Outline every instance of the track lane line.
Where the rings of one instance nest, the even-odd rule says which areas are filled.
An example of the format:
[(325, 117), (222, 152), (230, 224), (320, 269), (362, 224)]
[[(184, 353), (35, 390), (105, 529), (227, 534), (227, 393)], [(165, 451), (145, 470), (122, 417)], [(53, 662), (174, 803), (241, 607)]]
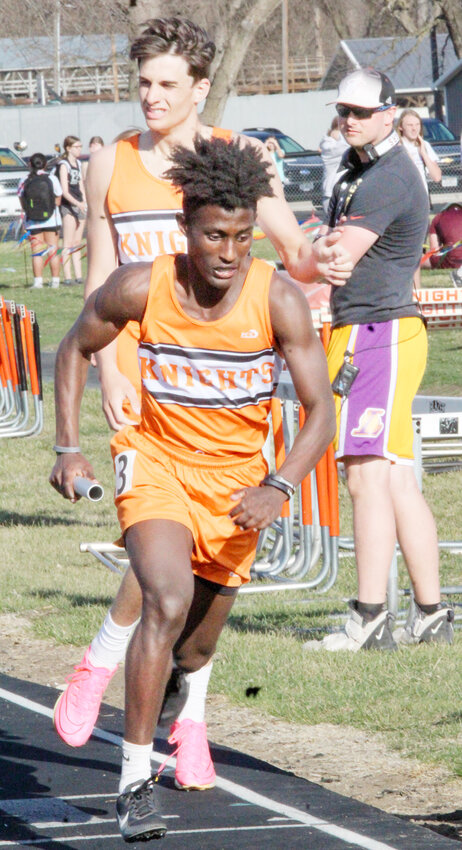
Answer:
[[(301, 824), (308, 826), (365, 850), (398, 850), (392, 846), (360, 834), (327, 821), (313, 816), (297, 808), (284, 804), (260, 794), (227, 779), (217, 776), (215, 786), (237, 798), (291, 819)], [(53, 715), (53, 710), (36, 702), (0, 688), (0, 698), (21, 707), (52, 719)], [(122, 737), (95, 727), (93, 731), (93, 736), (121, 747), (122, 743)], [(165, 754), (153, 750), (151, 759), (161, 764), (165, 759)], [(172, 759), (172, 765), (176, 761)]]

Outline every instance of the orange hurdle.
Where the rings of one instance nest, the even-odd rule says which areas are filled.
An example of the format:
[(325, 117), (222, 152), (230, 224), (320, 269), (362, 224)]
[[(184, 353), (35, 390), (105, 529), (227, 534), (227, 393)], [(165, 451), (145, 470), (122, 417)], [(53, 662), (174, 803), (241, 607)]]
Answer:
[[(25, 305), (17, 305), (12, 301), (5, 301), (0, 295), (0, 358), (2, 386), (6, 385), (6, 389), (3, 394), (5, 400), (4, 409), (0, 417), (0, 437), (29, 436), (40, 432), (43, 427), (43, 407), (41, 377), (40, 346), (38, 328), (33, 311), (29, 311)], [(29, 375), (30, 387), (34, 404), (34, 418), (30, 422), (30, 411), (27, 375)]]

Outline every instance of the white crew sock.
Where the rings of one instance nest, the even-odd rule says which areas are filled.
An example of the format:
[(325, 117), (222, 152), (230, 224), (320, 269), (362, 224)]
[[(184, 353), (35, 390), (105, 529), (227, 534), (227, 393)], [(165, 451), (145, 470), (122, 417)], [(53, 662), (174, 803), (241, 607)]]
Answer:
[(119, 626), (113, 620), (109, 611), (100, 630), (92, 642), (90, 648), (89, 659), (92, 664), (97, 667), (105, 667), (112, 670), (124, 659), (131, 635), (139, 620), (128, 626)]
[(212, 661), (195, 672), (186, 674), (185, 678), (188, 688), (188, 694), (186, 702), (177, 719), (179, 721), (190, 719), (199, 723), (204, 721), (205, 717), (205, 704), (209, 680), (213, 665)]
[(60, 278), (58, 277), (52, 277), (51, 284), (52, 288), (58, 288), (60, 283)]
[(151, 777), (151, 764), (152, 742), (147, 745), (139, 745), (122, 740), (122, 767), (119, 785), (119, 794), (124, 793), (127, 787), (137, 781), (141, 784)]
[(43, 278), (41, 277), (34, 277), (33, 288), (43, 288)]

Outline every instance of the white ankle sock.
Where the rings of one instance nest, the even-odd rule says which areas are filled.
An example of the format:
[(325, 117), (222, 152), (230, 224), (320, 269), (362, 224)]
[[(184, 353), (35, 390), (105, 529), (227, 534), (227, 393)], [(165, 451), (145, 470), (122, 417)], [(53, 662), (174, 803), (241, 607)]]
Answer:
[(43, 286), (43, 278), (39, 276), (38, 277), (34, 277), (33, 287), (38, 288), (42, 288)]
[(115, 623), (112, 618), (110, 612), (108, 612), (101, 628), (91, 644), (89, 659), (94, 666), (99, 667), (105, 667), (109, 669), (113, 669), (124, 659), (127, 647), (132, 633), (138, 621), (128, 626), (120, 626)]
[(185, 675), (185, 680), (188, 686), (188, 696), (185, 704), (177, 719), (178, 720), (190, 719), (200, 723), (204, 721), (205, 717), (205, 704), (209, 680), (214, 662), (210, 662), (199, 670)]
[(51, 284), (52, 288), (57, 288), (59, 287), (60, 279), (59, 277), (52, 277), (52, 279)]
[(134, 782), (138, 782), (142, 783), (151, 777), (151, 763), (152, 743), (145, 745), (139, 745), (123, 740), (122, 747), (122, 764), (121, 775), (119, 785), (119, 794), (124, 793), (125, 789)]

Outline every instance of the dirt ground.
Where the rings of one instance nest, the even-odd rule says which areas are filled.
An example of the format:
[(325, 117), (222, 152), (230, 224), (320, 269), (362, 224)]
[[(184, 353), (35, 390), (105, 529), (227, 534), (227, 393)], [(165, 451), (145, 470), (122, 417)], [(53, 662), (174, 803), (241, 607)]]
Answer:
[[(328, 724), (309, 726), (288, 723), (251, 709), (233, 706), (223, 696), (211, 695), (207, 704), (207, 720), (209, 741), (234, 748), (338, 792), (430, 828), (462, 844), (462, 779), (451, 777), (444, 768), (434, 768), (414, 760), (405, 758), (387, 748), (384, 738), (344, 726), (338, 727)], [(13, 615), (0, 616), (0, 668), (5, 674), (62, 689), (73, 666), (82, 656), (84, 650), (73, 647), (58, 647), (33, 637), (27, 620)], [(123, 671), (119, 670), (110, 684), (104, 701), (117, 707), (123, 707)]]

